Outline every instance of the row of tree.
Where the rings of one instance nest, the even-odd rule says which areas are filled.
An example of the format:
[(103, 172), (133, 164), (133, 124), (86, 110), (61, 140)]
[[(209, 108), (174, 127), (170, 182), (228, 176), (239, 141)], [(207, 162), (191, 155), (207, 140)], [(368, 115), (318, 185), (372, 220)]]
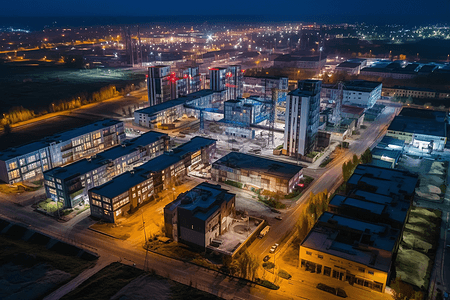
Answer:
[(100, 102), (118, 95), (124, 95), (137, 88), (141, 88), (145, 86), (144, 82), (137, 84), (131, 84), (127, 85), (118, 92), (115, 85), (109, 85), (100, 89), (101, 90), (88, 94), (85, 93), (76, 95), (70, 99), (62, 100), (53, 103), (49, 105), (49, 109), (47, 112), (46, 110), (36, 113), (32, 110), (30, 110), (21, 106), (11, 108), (8, 112), (3, 114), (3, 118), (0, 119), (0, 124), (4, 127), (10, 128), (10, 125), (32, 119), (40, 115), (44, 115), (50, 112), (57, 112), (75, 109), (87, 104)]
[(246, 249), (236, 258), (232, 258), (225, 255), (223, 263), (228, 269), (229, 273), (233, 276), (241, 277), (253, 281), (257, 274), (258, 267), (259, 269), (260, 264), (256, 256), (252, 254)]
[(370, 163), (372, 160), (372, 154), (369, 148), (365, 150), (365, 152), (361, 155), (360, 159), (355, 153), (353, 156), (352, 160), (350, 160), (346, 162), (342, 165), (342, 169), (344, 182), (347, 182), (348, 180), (351, 176), (359, 163), (364, 163), (362, 164)]
[(327, 211), (328, 205), (330, 200), (328, 196), (328, 192), (325, 188), (325, 190), (316, 194), (310, 193), (310, 196), (308, 200), (308, 204), (300, 216), (296, 224), (297, 232), (298, 239), (301, 241), (305, 238), (323, 212)]

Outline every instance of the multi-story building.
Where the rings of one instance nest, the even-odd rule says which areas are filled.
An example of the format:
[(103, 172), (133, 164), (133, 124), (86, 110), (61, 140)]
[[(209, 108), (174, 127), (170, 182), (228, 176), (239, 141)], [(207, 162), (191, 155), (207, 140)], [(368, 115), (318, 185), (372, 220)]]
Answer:
[(320, 114), (320, 101), (321, 81), (317, 80), (303, 80), (298, 83), (299, 88), (289, 93), (286, 100), (285, 126), (284, 143), (282, 154), (290, 156), (304, 156), (308, 153), (314, 150), (319, 124)]
[(354, 59), (349, 59), (346, 61), (336, 66), (335, 71), (337, 74), (338, 72), (345, 73), (351, 75), (356, 75), (360, 74), (360, 72), (361, 68), (366, 66), (368, 60), (364, 59), (352, 58)]
[(283, 91), (282, 98), (285, 98), (289, 85), (289, 81), (287, 77), (253, 76), (243, 76), (243, 93), (262, 97), (271, 98), (272, 96), (273, 89), (277, 89)]
[(87, 191), (92, 188), (98, 186), (127, 171), (132, 169), (147, 160), (162, 154), (167, 150), (169, 138), (167, 134), (150, 131), (134, 139), (124, 142), (120, 145), (91, 157), (91, 158), (82, 160), (64, 167), (58, 167), (44, 173), (45, 185), (47, 196), (55, 201), (63, 202), (64, 207), (73, 207), (77, 204), (87, 199)]
[(149, 101), (149, 105), (152, 106), (174, 99), (178, 97), (177, 90), (176, 81), (171, 80), (170, 66), (154, 66), (148, 68), (147, 81), (148, 97)]
[(229, 100), (224, 102), (224, 122), (234, 124), (241, 126), (248, 127), (255, 122), (254, 108), (253, 105), (240, 100)]
[(243, 91), (243, 70), (241, 70), (241, 66), (239, 65), (231, 65), (227, 67), (226, 82), (227, 93), (228, 95), (228, 99), (236, 99), (242, 97)]
[(214, 91), (219, 91), (226, 90), (226, 83), (227, 69), (225, 68), (210, 68), (209, 73), (210, 71), (210, 89)]
[(326, 282), (331, 278), (341, 281), (346, 281), (350, 284), (383, 293), (393, 271), (393, 258), (399, 246), (401, 239), (401, 230), (393, 228), (385, 224), (376, 224), (326, 212), (321, 216), (300, 245), (300, 267), (319, 276), (327, 277)]
[(326, 55), (318, 56), (293, 56), (289, 54), (281, 55), (274, 60), (274, 68), (290, 68), (307, 69), (317, 73), (320, 68), (320, 70), (325, 66), (326, 62)]
[(382, 90), (382, 96), (386, 96), (393, 97), (395, 96), (400, 97), (425, 98), (434, 98), (438, 97), (439, 92), (438, 94), (435, 90), (424, 88), (409, 87), (403, 86), (395, 86), (391, 87), (383, 87)]
[[(362, 107), (366, 109), (373, 107), (377, 100), (381, 99), (382, 83), (377, 82), (373, 82), (361, 80), (345, 81), (344, 83), (343, 94), (343, 104)], [(321, 98), (326, 99), (330, 99), (334, 100), (337, 98), (339, 90), (337, 85), (325, 85), (322, 87)]]
[(178, 180), (183, 178), (192, 170), (201, 164), (205, 165), (209, 164), (216, 151), (216, 140), (198, 136), (193, 138), (188, 142), (181, 145), (143, 165), (141, 168), (152, 175), (155, 192), (156, 194), (172, 186)]
[(191, 93), (198, 92), (200, 89), (200, 76), (199, 67), (185, 67), (187, 68), (183, 68), (178, 71), (178, 75), (180, 79), (177, 81), (178, 95), (179, 97), (187, 95)]
[(180, 118), (185, 114), (190, 116), (196, 113), (185, 106), (198, 107), (196, 106), (207, 107), (211, 107), (216, 98), (221, 96), (220, 93), (208, 89), (206, 90), (201, 90), (176, 99), (171, 100), (157, 105), (148, 107), (134, 112), (134, 122), (138, 125), (149, 128), (156, 128), (160, 125), (173, 123), (176, 120)]
[(181, 179), (188, 174), (190, 170), (202, 164), (209, 164), (215, 152), (215, 140), (199, 137), (195, 137), (188, 142), (177, 147), (159, 156), (154, 158), (134, 169), (128, 172), (116, 177), (102, 185), (89, 189), (88, 195), (91, 207), (91, 214), (96, 217), (103, 219), (104, 221), (113, 223), (120, 217), (131, 210), (136, 209), (145, 202), (152, 200), (154, 195), (168, 188), (174, 184), (177, 179)]
[(28, 144), (14, 148), (10, 148), (0, 152), (0, 180), (11, 184), (27, 180), (42, 178), (42, 173), (56, 167), (64, 165), (92, 155), (98, 152), (119, 144), (125, 139), (123, 122), (114, 120), (103, 120), (78, 128), (49, 136), (40, 141)]
[(388, 128), (386, 136), (392, 137), (398, 139), (403, 140), (407, 143), (423, 151), (430, 151), (432, 150), (443, 151), (447, 140), (447, 117), (446, 112), (421, 109), (407, 108), (403, 108), (399, 114), (393, 120)]
[(258, 189), (262, 188), (266, 190), (287, 194), (291, 192), (303, 176), (302, 167), (297, 165), (268, 159), (253, 155), (236, 152), (232, 152), (213, 163), (210, 175), (213, 181), (223, 182), (229, 180), (238, 182), (243, 184), (245, 188), (250, 189), (254, 188)]
[(145, 202), (152, 200), (154, 195), (153, 178), (144, 170), (137, 168), (116, 177), (110, 181), (102, 185), (93, 188), (88, 191), (88, 195), (90, 204), (91, 215), (107, 222), (115, 223), (116, 220), (131, 210), (136, 209)]
[(177, 199), (165, 206), (164, 211), (164, 219), (166, 236), (172, 238), (176, 241), (205, 249), (213, 240), (226, 232), (232, 223), (235, 212), (235, 195), (222, 188), (218, 185), (204, 182), (187, 192), (179, 195)]

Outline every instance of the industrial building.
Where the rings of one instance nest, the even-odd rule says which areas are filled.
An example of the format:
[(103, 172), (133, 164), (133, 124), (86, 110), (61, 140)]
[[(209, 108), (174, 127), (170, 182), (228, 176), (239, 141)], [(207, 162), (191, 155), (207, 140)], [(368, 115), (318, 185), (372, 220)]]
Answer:
[(320, 69), (320, 70), (325, 66), (326, 62), (326, 55), (316, 56), (293, 56), (289, 54), (281, 55), (274, 59), (274, 68), (292, 68), (305, 69), (310, 70), (316, 72)]
[(212, 108), (216, 103), (218, 107), (222, 101), (222, 95), (220, 92), (216, 92), (209, 89), (201, 90), (176, 99), (171, 100), (157, 105), (148, 107), (134, 112), (134, 121), (137, 125), (148, 128), (158, 128), (158, 126), (166, 124), (172, 124), (175, 120), (180, 119), (183, 115), (190, 116), (196, 115), (194, 107)]
[(353, 58), (355, 59), (350, 59), (344, 62), (343, 62), (336, 66), (335, 71), (337, 73), (345, 73), (351, 75), (356, 75), (360, 74), (361, 68), (365, 67), (367, 63), (367, 59), (361, 59)]
[[(377, 82), (373, 82), (361, 80), (353, 80), (344, 82), (342, 103), (348, 105), (362, 107), (366, 109), (373, 107), (377, 100), (381, 99), (382, 83)], [(337, 98), (339, 90), (337, 85), (322, 85), (321, 98), (325, 99), (329, 99), (333, 100)]]
[(235, 213), (235, 195), (217, 185), (204, 182), (187, 192), (179, 195), (177, 199), (165, 206), (164, 211), (164, 216), (165, 232), (166, 236), (174, 239), (175, 241), (205, 249), (215, 239), (226, 232), (232, 223)]
[(380, 166), (384, 167), (393, 168), (397, 165), (401, 156), (402, 152), (401, 150), (379, 148), (378, 146), (371, 150), (372, 155), (372, 159), (371, 164), (376, 166)]
[(98, 121), (88, 125), (68, 131), (49, 136), (37, 142), (33, 142), (19, 147), (6, 149), (0, 152), (0, 180), (11, 184), (27, 180), (42, 178), (43, 172), (50, 170), (56, 167), (68, 164), (92, 155), (98, 152), (119, 144), (125, 139), (123, 122), (114, 120), (107, 119), (107, 120)]
[(422, 151), (427, 152), (434, 150), (439, 151), (443, 151), (447, 140), (447, 117), (446, 112), (442, 111), (408, 108), (403, 108), (399, 114), (395, 117), (388, 128), (386, 136), (402, 140), (414, 147)]
[(376, 224), (358, 220), (345, 216), (324, 212), (300, 245), (300, 267), (319, 276), (327, 277), (326, 282), (329, 277), (337, 280), (346, 281), (350, 284), (355, 285), (379, 292), (384, 291), (392, 273), (393, 258), (398, 248), (401, 238), (401, 230), (393, 228), (385, 224)]
[(91, 214), (105, 221), (114, 223), (118, 218), (132, 209), (136, 209), (145, 202), (152, 200), (154, 195), (173, 186), (177, 180), (184, 178), (190, 171), (200, 165), (208, 165), (215, 153), (215, 140), (199, 137), (195, 137), (189, 141), (165, 153), (150, 160), (128, 172), (116, 177), (102, 185), (91, 188), (88, 193), (91, 207)]
[(239, 182), (243, 184), (246, 189), (261, 189), (287, 194), (291, 192), (303, 176), (302, 167), (297, 165), (268, 159), (257, 156), (236, 152), (231, 152), (212, 164), (211, 175), (212, 180), (220, 182), (224, 182), (228, 180)]
[(243, 94), (250, 94), (248, 95), (263, 97), (268, 98), (272, 97), (273, 88), (281, 91), (283, 91), (281, 97), (284, 100), (287, 94), (289, 83), (288, 77), (260, 76), (243, 76)]
[(298, 82), (299, 88), (287, 94), (286, 105), (284, 143), (282, 154), (290, 156), (304, 156), (315, 149), (316, 143), (316, 136), (318, 131), (319, 123), (321, 81), (317, 80), (304, 80)]
[(64, 207), (73, 207), (83, 201), (87, 200), (88, 196), (87, 191), (92, 188), (98, 186), (127, 171), (130, 170), (149, 159), (163, 154), (167, 150), (169, 138), (167, 134), (150, 131), (136, 138), (91, 157), (91, 158), (82, 160), (64, 167), (58, 167), (44, 173), (45, 183), (45, 188), (47, 196), (55, 201), (63, 202)]
[(346, 183), (347, 194), (356, 189), (369, 191), (378, 194), (388, 196), (396, 195), (399, 199), (403, 199), (411, 202), (414, 196), (415, 188), (418, 183), (418, 177), (408, 172), (395, 169), (391, 169), (370, 165), (363, 165), (359, 164), (356, 168), (353, 174)]

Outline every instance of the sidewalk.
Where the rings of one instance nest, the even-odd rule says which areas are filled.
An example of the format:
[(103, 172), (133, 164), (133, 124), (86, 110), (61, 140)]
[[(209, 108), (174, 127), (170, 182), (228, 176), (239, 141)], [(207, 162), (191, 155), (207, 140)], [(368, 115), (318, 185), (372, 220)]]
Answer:
[(76, 288), (100, 270), (113, 262), (118, 261), (118, 257), (110, 255), (103, 255), (99, 257), (99, 258), (95, 266), (82, 272), (76, 277), (66, 284), (62, 286), (44, 298), (44, 300), (57, 300), (61, 298)]

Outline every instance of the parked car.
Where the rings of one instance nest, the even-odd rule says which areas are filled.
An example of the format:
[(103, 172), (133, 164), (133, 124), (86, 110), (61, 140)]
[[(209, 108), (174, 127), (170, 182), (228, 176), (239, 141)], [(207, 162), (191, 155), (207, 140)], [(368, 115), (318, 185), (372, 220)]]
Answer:
[(282, 217), (280, 216), (276, 216), (275, 219), (280, 220), (282, 220)]
[(265, 262), (267, 262), (270, 258), (270, 256), (268, 255), (266, 255), (263, 260)]
[(334, 288), (330, 286), (320, 283), (315, 287), (317, 288), (324, 291), (340, 297), (344, 298), (348, 297), (344, 290), (340, 288)]
[(270, 253), (274, 253), (276, 251), (276, 247), (274, 246), (273, 245), (269, 251)]

